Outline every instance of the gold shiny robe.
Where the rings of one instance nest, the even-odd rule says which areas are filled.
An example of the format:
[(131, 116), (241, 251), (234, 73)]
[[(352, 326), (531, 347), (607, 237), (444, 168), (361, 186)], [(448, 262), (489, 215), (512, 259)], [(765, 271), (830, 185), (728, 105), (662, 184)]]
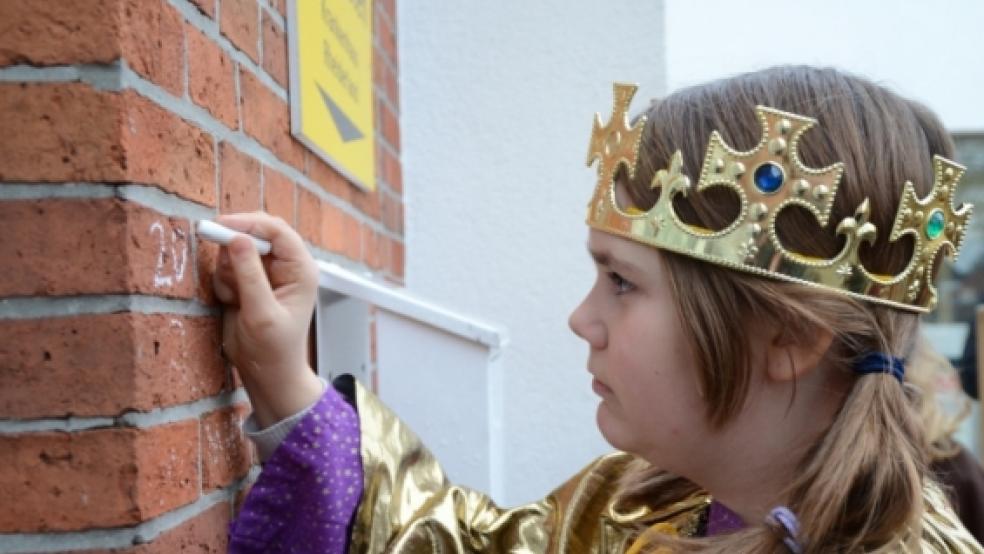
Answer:
[[(698, 494), (670, 505), (654, 507), (624, 506), (615, 495), (617, 481), (634, 457), (617, 451), (597, 459), (542, 500), (514, 508), (499, 508), (485, 494), (450, 484), (440, 466), (413, 432), (371, 393), (356, 382), (356, 399), (361, 428), (361, 452), (364, 470), (364, 493), (353, 526), (349, 553), (468, 553), (472, 552), (593, 554), (626, 552), (637, 538), (639, 528), (669, 523), (683, 535), (694, 533), (700, 518), (711, 502), (708, 494)], [(924, 553), (984, 553), (982, 549), (947, 506), (943, 494), (934, 487), (926, 490), (927, 506), (921, 544)], [(903, 546), (906, 537), (900, 537), (898, 552), (913, 551)]]

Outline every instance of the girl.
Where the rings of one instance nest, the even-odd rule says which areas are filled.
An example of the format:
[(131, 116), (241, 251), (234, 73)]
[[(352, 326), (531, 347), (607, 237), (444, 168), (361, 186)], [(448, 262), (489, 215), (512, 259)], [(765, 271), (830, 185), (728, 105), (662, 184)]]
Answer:
[(327, 386), (315, 378), (305, 359), (304, 341), (316, 290), (315, 265), (289, 226), (262, 214), (225, 216), (219, 222), (273, 241), (273, 252), (261, 263), (250, 241), (240, 238), (222, 251), (214, 286), (226, 306), (224, 350), (239, 369), (254, 407), (251, 433), (266, 464), (231, 530), (231, 551), (364, 552), (863, 552), (983, 552), (954, 516), (926, 469), (927, 444), (914, 405), (916, 391), (904, 383), (904, 360), (912, 350), (920, 313), (930, 309), (936, 295), (931, 283), (941, 253), (958, 250), (970, 210), (950, 203), (962, 169), (948, 160), (953, 145), (931, 112), (863, 79), (824, 69), (781, 67), (686, 89), (654, 102), (630, 126), (626, 113), (635, 87), (617, 85), (613, 115), (606, 125), (596, 118), (587, 160), (598, 163), (598, 183), (588, 209), (588, 249), (597, 266), (597, 281), (570, 319), (570, 326), (590, 347), (587, 367), (600, 400), (596, 422), (617, 451), (591, 464), (540, 502), (509, 509), (498, 508), (484, 494), (448, 484), (436, 461), (392, 413), (350, 378)]

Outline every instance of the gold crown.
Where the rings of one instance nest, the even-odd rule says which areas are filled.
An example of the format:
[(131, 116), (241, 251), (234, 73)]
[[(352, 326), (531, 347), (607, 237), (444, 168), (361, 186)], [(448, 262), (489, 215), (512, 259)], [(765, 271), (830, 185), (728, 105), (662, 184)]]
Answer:
[(615, 82), (613, 111), (610, 121), (603, 127), (599, 113), (595, 115), (587, 161), (588, 167), (598, 158), (598, 181), (588, 209), (587, 224), (593, 228), (715, 264), (755, 274), (839, 291), (855, 297), (916, 312), (929, 312), (938, 300), (932, 281), (934, 260), (943, 246), (956, 259), (973, 206), (953, 207), (953, 195), (966, 168), (939, 156), (934, 156), (935, 181), (928, 196), (919, 199), (911, 182), (906, 181), (889, 240), (895, 241), (907, 234), (914, 238), (913, 257), (898, 276), (871, 274), (860, 262), (858, 251), (862, 243), (874, 244), (878, 229), (868, 221), (870, 206), (867, 198), (857, 208), (853, 217), (842, 218), (835, 231), (847, 239), (840, 253), (828, 260), (785, 250), (776, 233), (776, 215), (788, 205), (799, 205), (814, 213), (820, 228), (828, 223), (843, 168), (842, 162), (818, 170), (804, 165), (797, 154), (800, 136), (817, 123), (814, 119), (760, 106), (756, 110), (764, 132), (758, 146), (744, 153), (729, 147), (717, 131), (711, 133), (696, 192), (718, 185), (732, 189), (740, 199), (740, 213), (733, 222), (717, 232), (682, 222), (673, 208), (673, 198), (679, 194), (686, 196), (691, 188), (689, 177), (681, 173), (682, 156), (679, 150), (673, 154), (668, 168), (656, 172), (650, 187), (661, 189), (659, 199), (648, 212), (630, 213), (621, 209), (615, 199), (614, 177), (619, 164), (624, 164), (630, 177), (634, 175), (645, 116), (630, 127), (627, 110), (638, 86)]

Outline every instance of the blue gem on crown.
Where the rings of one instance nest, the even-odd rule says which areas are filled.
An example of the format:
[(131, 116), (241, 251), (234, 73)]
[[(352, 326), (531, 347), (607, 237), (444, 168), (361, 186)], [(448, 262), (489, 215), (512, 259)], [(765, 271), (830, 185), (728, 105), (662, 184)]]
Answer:
[(756, 187), (765, 194), (775, 193), (782, 186), (784, 179), (784, 174), (782, 168), (776, 164), (771, 162), (767, 162), (759, 166), (755, 171), (753, 176)]

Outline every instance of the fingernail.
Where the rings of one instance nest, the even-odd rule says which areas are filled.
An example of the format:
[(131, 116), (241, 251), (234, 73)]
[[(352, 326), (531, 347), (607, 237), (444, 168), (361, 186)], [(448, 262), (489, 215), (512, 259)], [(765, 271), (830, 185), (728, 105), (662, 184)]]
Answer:
[(229, 243), (228, 247), (231, 257), (240, 258), (249, 254), (250, 250), (250, 241), (241, 237), (236, 237), (233, 241)]

